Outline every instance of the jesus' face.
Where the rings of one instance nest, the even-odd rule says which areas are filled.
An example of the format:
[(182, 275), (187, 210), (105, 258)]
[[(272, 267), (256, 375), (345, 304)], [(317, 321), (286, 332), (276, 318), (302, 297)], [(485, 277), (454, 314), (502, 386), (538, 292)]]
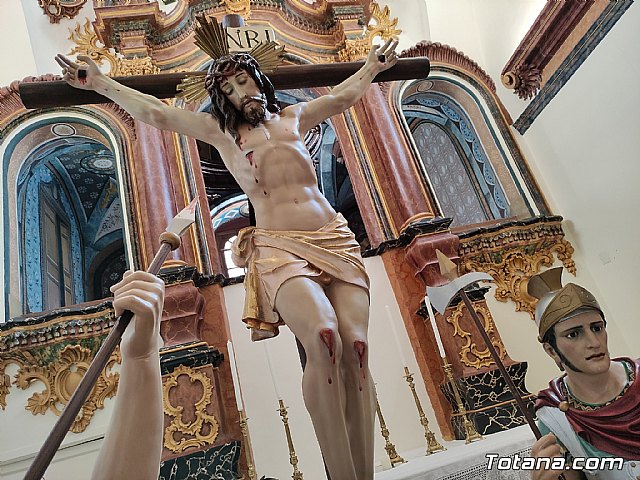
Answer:
[(247, 122), (254, 126), (258, 125), (266, 116), (266, 109), (267, 103), (263, 93), (258, 86), (253, 78), (243, 69), (237, 69), (236, 71), (222, 78), (219, 84), (220, 89), (226, 97), (242, 115)]

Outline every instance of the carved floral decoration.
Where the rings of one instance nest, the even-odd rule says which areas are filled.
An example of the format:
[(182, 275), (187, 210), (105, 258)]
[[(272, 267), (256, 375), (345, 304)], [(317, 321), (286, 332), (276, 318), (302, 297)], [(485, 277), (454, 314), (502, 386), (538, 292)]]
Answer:
[(70, 36), (67, 38), (77, 45), (68, 53), (71, 55), (78, 54), (88, 56), (100, 66), (106, 61), (110, 64), (110, 76), (125, 76), (155, 74), (160, 72), (160, 69), (152, 58), (148, 56), (142, 57), (125, 58), (102, 45), (92, 27), (91, 23), (88, 19), (82, 28), (79, 22), (74, 29), (70, 31)]
[(221, 4), (225, 6), (226, 12), (228, 14), (237, 14), (242, 16), (245, 20), (248, 19), (251, 13), (250, 6), (250, 0), (221, 0)]
[[(213, 391), (212, 382), (202, 368), (193, 368), (181, 365), (163, 378), (164, 413), (171, 418), (171, 422), (165, 429), (164, 446), (173, 452), (180, 453), (190, 447), (199, 447), (213, 444), (218, 435), (219, 426), (215, 416), (208, 413), (207, 408), (212, 402)], [(173, 405), (170, 398), (170, 391), (174, 388), (180, 388), (178, 378), (185, 375), (192, 384), (200, 383), (202, 388), (202, 396), (194, 402), (194, 418), (191, 422), (185, 418), (183, 405)]]
[[(13, 382), (17, 387), (24, 390), (36, 382), (41, 382), (45, 387), (43, 391), (37, 392), (29, 397), (25, 409), (36, 415), (45, 413), (49, 410), (59, 416), (89, 367), (95, 353), (91, 349), (74, 344), (64, 346), (55, 359), (47, 362), (28, 351), (16, 352), (4, 357), (0, 363), (0, 406), (3, 410), (6, 406), (6, 397), (9, 392), (10, 378), (5, 372), (8, 365), (12, 363), (20, 365)], [(121, 362), (120, 352), (117, 348), (111, 356), (105, 368), (101, 373), (87, 400), (70, 428), (73, 433), (83, 432), (89, 424), (96, 410), (103, 408), (105, 399), (113, 397), (116, 393), (119, 375), (114, 372), (109, 372), (114, 365)]]
[[(460, 350), (460, 361), (466, 366), (478, 369), (495, 364), (488, 348), (479, 351), (477, 344), (473, 342), (471, 333), (463, 329), (459, 323), (463, 315), (464, 303), (460, 302), (453, 311), (446, 319), (447, 323), (451, 324), (454, 328), (453, 337), (458, 336), (462, 338), (464, 342)], [(490, 338), (495, 331), (495, 327), (489, 309), (482, 305), (474, 305), (475, 310), (484, 322), (484, 328)], [(492, 343), (496, 349), (501, 359), (505, 359), (506, 350), (500, 339), (493, 338)]]
[(516, 305), (516, 311), (527, 311), (533, 320), (537, 300), (527, 294), (527, 286), (530, 278), (541, 271), (542, 267), (551, 267), (558, 258), (569, 272), (575, 275), (576, 269), (572, 256), (574, 250), (571, 244), (565, 240), (559, 217), (539, 220), (531, 224), (518, 224), (461, 238), (459, 254), (462, 273), (474, 271), (482, 271), (492, 276), (496, 285), (495, 298), (502, 302), (513, 300)]
[(73, 19), (83, 7), (87, 0), (38, 0), (38, 5), (43, 9), (44, 14), (48, 16), (51, 23), (59, 23), (62, 18)]
[(346, 39), (345, 45), (338, 53), (339, 62), (345, 62), (356, 61), (366, 57), (373, 43), (373, 39), (378, 35), (384, 40), (397, 36), (403, 31), (396, 28), (398, 22), (398, 18), (391, 19), (389, 7), (385, 6), (382, 10), (376, 2), (371, 3), (371, 18), (375, 23), (367, 25), (366, 30), (362, 37), (353, 39)]

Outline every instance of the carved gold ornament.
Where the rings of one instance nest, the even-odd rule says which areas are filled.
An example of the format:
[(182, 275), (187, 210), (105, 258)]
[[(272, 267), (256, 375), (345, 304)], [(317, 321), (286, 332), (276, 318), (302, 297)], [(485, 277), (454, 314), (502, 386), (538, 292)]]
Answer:
[[(6, 405), (6, 396), (8, 392), (8, 375), (4, 374), (6, 367), (9, 363), (17, 363), (20, 367), (15, 376), (14, 384), (19, 388), (25, 390), (38, 381), (44, 384), (45, 390), (33, 394), (27, 401), (26, 410), (31, 411), (34, 415), (43, 414), (50, 410), (59, 416), (71, 397), (76, 388), (89, 367), (94, 355), (90, 349), (77, 345), (67, 345), (61, 351), (58, 358), (45, 366), (40, 366), (28, 352), (24, 352), (20, 357), (10, 357), (3, 359), (0, 363), (0, 404), (3, 409)], [(111, 356), (90, 394), (70, 429), (72, 432), (79, 433), (86, 429), (96, 409), (104, 407), (104, 399), (113, 397), (116, 393), (118, 377), (117, 373), (106, 373), (117, 363), (121, 362), (119, 348)]]
[(376, 36), (380, 36), (383, 41), (396, 37), (403, 31), (396, 28), (398, 22), (398, 18), (391, 19), (389, 7), (385, 6), (382, 10), (376, 2), (371, 3), (371, 18), (374, 22), (367, 25), (366, 30), (360, 38), (350, 39), (346, 39), (344, 47), (338, 51), (338, 58), (340, 62), (345, 62), (356, 61), (366, 57), (372, 46), (373, 40)]
[[(215, 61), (220, 58), (229, 54), (229, 46), (226, 31), (216, 19), (203, 16), (196, 17), (197, 24), (194, 29), (194, 44)], [(259, 43), (248, 53), (258, 64), (262, 72), (266, 74), (272, 73), (281, 63), (284, 55), (284, 46), (273, 41)], [(175, 96), (187, 102), (200, 102), (209, 96), (204, 86), (205, 84), (206, 72), (189, 72), (177, 87), (179, 93)]]
[(38, 5), (43, 9), (44, 13), (48, 16), (51, 23), (59, 23), (63, 17), (70, 19), (74, 18), (82, 8), (86, 2), (86, 0), (38, 0)]
[(79, 54), (88, 56), (100, 66), (106, 61), (110, 64), (109, 76), (125, 76), (155, 74), (160, 72), (160, 69), (152, 58), (148, 56), (142, 57), (124, 58), (101, 44), (92, 26), (91, 22), (87, 19), (83, 27), (78, 23), (72, 31), (70, 28), (70, 36), (67, 38), (77, 45), (69, 52), (69, 55)]
[[(488, 348), (479, 351), (477, 344), (472, 341), (471, 333), (466, 331), (461, 327), (460, 323), (463, 313), (464, 303), (461, 302), (446, 319), (447, 323), (451, 324), (454, 328), (453, 336), (460, 336), (465, 342), (460, 351), (460, 360), (466, 366), (478, 369), (495, 364)], [(475, 310), (484, 321), (484, 327), (490, 339), (495, 330), (490, 311), (484, 305), (474, 305)], [(504, 360), (506, 353), (506, 349), (500, 340), (493, 338), (492, 343), (498, 352), (500, 358)]]
[(566, 269), (575, 275), (576, 269), (572, 256), (574, 249), (566, 239), (559, 220), (549, 221), (544, 220), (531, 225), (517, 225), (467, 238), (461, 239), (459, 252), (462, 273), (477, 271), (485, 272), (493, 277), (496, 285), (495, 298), (502, 302), (513, 300), (516, 305), (516, 311), (527, 311), (533, 320), (537, 300), (526, 293), (529, 279), (541, 271), (542, 267), (551, 267), (558, 258)]
[[(210, 379), (203, 370), (205, 367), (193, 368), (181, 365), (172, 372), (164, 377), (163, 386), (164, 410), (166, 415), (172, 418), (170, 425), (165, 429), (164, 442), (165, 447), (175, 453), (180, 453), (190, 447), (198, 447), (213, 444), (219, 432), (219, 426), (216, 417), (207, 413), (207, 407), (212, 403), (213, 387)], [(172, 388), (178, 388), (178, 378), (182, 375), (187, 376), (191, 383), (200, 383), (202, 387), (202, 396), (194, 403), (194, 420), (190, 423), (183, 418), (184, 407), (180, 405), (174, 406), (171, 402), (169, 395)]]
[(222, 0), (221, 4), (225, 6), (226, 14), (237, 14), (242, 16), (246, 20), (250, 17), (250, 0)]

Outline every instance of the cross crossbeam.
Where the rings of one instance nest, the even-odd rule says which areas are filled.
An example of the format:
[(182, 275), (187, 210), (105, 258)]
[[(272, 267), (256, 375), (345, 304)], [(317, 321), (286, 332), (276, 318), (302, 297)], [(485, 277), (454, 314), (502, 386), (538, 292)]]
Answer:
[[(307, 65), (284, 65), (277, 68), (269, 77), (277, 91), (299, 88), (307, 88), (337, 85), (360, 69), (365, 62), (346, 62), (338, 63)], [(26, 108), (34, 109), (89, 104), (110, 103), (109, 99), (93, 91), (76, 89), (62, 80), (57, 81), (25, 82), (19, 83), (19, 91), (22, 101)], [(121, 77), (113, 77), (117, 81), (126, 86), (162, 99), (175, 97), (178, 92), (176, 87), (187, 74), (183, 72)], [(375, 77), (374, 82), (380, 82), (426, 78), (430, 70), (429, 58), (424, 57), (399, 59), (396, 65)]]

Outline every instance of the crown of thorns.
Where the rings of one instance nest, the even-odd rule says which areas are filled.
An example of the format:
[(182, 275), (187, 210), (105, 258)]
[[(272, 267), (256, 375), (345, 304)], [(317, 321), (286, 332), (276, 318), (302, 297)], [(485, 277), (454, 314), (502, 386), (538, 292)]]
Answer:
[[(196, 17), (198, 25), (194, 28), (195, 44), (209, 56), (213, 59), (212, 68), (219, 60), (230, 56), (228, 41), (225, 30), (215, 19), (209, 19), (204, 16)], [(282, 62), (285, 47), (274, 41), (260, 43), (249, 52), (243, 54), (253, 58), (262, 72), (266, 74), (272, 73)], [(179, 92), (176, 96), (187, 102), (200, 102), (208, 97), (208, 92), (204, 85), (209, 72), (189, 72), (176, 88)]]

